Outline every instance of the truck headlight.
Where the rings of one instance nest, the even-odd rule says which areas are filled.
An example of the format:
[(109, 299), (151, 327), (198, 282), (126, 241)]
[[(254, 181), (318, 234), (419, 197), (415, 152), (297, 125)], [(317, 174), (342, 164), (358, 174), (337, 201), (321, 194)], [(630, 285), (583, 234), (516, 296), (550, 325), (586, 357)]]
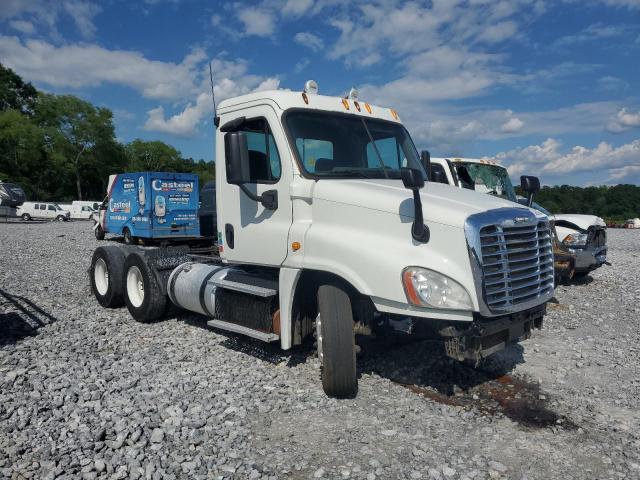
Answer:
[(402, 276), (403, 284), (407, 298), (411, 304), (421, 306), (445, 309), (467, 310), (474, 309), (470, 296), (464, 287), (457, 282), (450, 278), (434, 271), (418, 267), (408, 267), (403, 270)]
[(589, 234), (583, 233), (573, 233), (568, 235), (563, 239), (563, 243), (567, 246), (572, 247), (586, 247), (587, 239)]

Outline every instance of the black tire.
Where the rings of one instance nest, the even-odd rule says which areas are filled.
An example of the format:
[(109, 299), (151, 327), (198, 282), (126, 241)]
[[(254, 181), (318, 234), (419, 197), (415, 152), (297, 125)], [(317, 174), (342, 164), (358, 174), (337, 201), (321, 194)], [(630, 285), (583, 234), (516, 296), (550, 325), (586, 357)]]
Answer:
[(64, 216), (60, 215), (59, 214), (56, 218), (56, 219), (58, 222), (62, 222), (66, 220)]
[(131, 233), (129, 229), (130, 228), (125, 227), (123, 231), (124, 241), (125, 245), (132, 245), (136, 242), (134, 242), (134, 238)]
[[(102, 306), (108, 308), (116, 308), (124, 305), (124, 301), (122, 291), (122, 274), (125, 258), (124, 252), (119, 248), (111, 246), (99, 247), (94, 251), (89, 272), (92, 291), (95, 297)], [(107, 285), (106, 289), (99, 279), (101, 275), (100, 268), (105, 268), (108, 276), (106, 281)], [(98, 265), (98, 271), (96, 274), (96, 265)]]
[(22, 220), (25, 221), (29, 221), (31, 220), (31, 216), (27, 213), (23, 213), (21, 216)]
[[(165, 311), (167, 300), (167, 296), (163, 293), (153, 272), (143, 257), (137, 253), (132, 253), (125, 259), (124, 268), (122, 274), (122, 280), (125, 303), (130, 313), (135, 320), (144, 323), (151, 322), (161, 317)], [(138, 297), (135, 289), (136, 283), (141, 287), (139, 291), (143, 292), (142, 298)], [(136, 273), (139, 273), (138, 283), (131, 280)], [(131, 272), (132, 278), (128, 278)]]
[(94, 231), (95, 236), (97, 240), (104, 240), (105, 236), (105, 232), (102, 228), (101, 225), (98, 225), (96, 229)]
[(575, 271), (574, 274), (573, 278), (576, 279), (582, 279), (588, 276), (591, 273), (588, 271)]
[(317, 296), (319, 314), (316, 321), (320, 323), (318, 343), (318, 349), (321, 353), (323, 389), (328, 396), (342, 398), (355, 396), (357, 392), (356, 357), (355, 342), (353, 328), (353, 317), (350, 299), (344, 288), (331, 284), (320, 285)]

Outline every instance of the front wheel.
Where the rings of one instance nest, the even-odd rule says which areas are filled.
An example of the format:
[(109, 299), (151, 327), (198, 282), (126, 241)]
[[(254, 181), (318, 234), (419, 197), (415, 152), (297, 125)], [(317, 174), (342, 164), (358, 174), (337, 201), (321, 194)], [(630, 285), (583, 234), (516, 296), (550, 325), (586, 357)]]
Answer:
[(56, 219), (58, 222), (62, 222), (65, 221), (65, 217), (61, 215), (58, 215), (56, 218)]
[(153, 272), (143, 257), (137, 253), (131, 253), (125, 261), (122, 280), (124, 287), (124, 295), (125, 303), (130, 313), (136, 321), (147, 323), (157, 319), (165, 312), (167, 301), (167, 297), (163, 294), (156, 278)]
[(134, 238), (131, 233), (128, 227), (123, 230), (124, 242), (125, 244), (130, 245), (134, 244)]
[(21, 217), (23, 221), (29, 221), (31, 220), (31, 216), (27, 213), (23, 213)]
[(104, 240), (105, 236), (105, 232), (102, 228), (101, 225), (99, 225), (95, 228), (94, 233), (97, 240)]
[(317, 296), (319, 313), (316, 322), (318, 353), (322, 366), (322, 382), (325, 393), (332, 397), (353, 397), (357, 393), (356, 354), (353, 326), (353, 316), (349, 296), (343, 288), (332, 284), (320, 285)]

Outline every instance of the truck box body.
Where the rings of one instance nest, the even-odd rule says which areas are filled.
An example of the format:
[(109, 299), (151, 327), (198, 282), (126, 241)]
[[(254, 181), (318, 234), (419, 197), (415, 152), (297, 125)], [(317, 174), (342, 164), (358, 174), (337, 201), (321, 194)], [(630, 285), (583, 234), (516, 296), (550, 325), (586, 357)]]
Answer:
[(133, 236), (148, 239), (200, 237), (198, 214), (199, 193), (197, 175), (177, 173), (149, 172), (115, 174), (109, 177), (109, 191), (107, 208), (103, 217), (103, 228), (106, 232), (122, 234), (127, 227)]

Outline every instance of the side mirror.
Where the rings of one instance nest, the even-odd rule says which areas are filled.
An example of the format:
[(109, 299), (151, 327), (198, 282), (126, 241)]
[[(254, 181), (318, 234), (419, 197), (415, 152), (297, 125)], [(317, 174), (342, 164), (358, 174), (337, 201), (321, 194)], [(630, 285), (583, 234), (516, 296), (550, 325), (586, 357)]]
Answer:
[(425, 150), (423, 150), (420, 155), (420, 157), (421, 163), (427, 175), (427, 181), (431, 181), (431, 175), (432, 177), (431, 169), (430, 152)]
[(424, 187), (424, 178), (422, 172), (417, 169), (409, 168), (401, 168), (401, 178), (404, 186), (408, 189), (420, 189)]
[(250, 182), (250, 169), (248, 147), (246, 135), (242, 132), (229, 132), (224, 136), (225, 148), (225, 156), (227, 176), (227, 182), (231, 184), (240, 185)]
[(420, 189), (424, 187), (424, 178), (422, 173), (419, 169), (405, 168), (401, 168), (401, 178), (405, 188), (412, 190), (414, 203), (414, 219), (411, 230), (413, 239), (422, 243), (426, 243), (429, 241), (430, 235), (428, 228), (424, 224), (422, 204), (420, 194)]
[(533, 198), (534, 194), (540, 190), (540, 182), (538, 177), (532, 176), (521, 176), (520, 178), (522, 191), (527, 194), (527, 206), (531, 207), (533, 202)]

